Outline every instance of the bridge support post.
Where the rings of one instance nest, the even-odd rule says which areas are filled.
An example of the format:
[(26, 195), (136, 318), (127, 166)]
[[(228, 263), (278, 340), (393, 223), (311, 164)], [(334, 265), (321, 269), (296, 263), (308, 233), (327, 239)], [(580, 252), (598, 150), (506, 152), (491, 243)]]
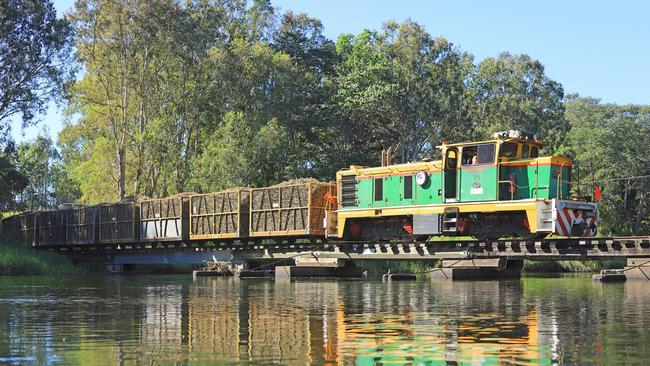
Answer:
[(108, 274), (123, 274), (137, 272), (138, 270), (138, 265), (134, 264), (116, 264), (108, 263), (110, 264), (105, 264), (105, 272)]
[(120, 264), (106, 264), (105, 266), (105, 270), (107, 273), (114, 274), (123, 273), (124, 271), (124, 265)]
[(275, 276), (276, 280), (295, 278), (316, 277), (356, 278), (362, 277), (363, 272), (362, 268), (354, 266), (354, 263), (334, 258), (304, 258), (300, 260), (296, 260), (296, 266), (275, 266)]
[(637, 279), (650, 280), (650, 257), (646, 257), (644, 258), (628, 258), (624, 272), (627, 279)]
[(431, 280), (480, 280), (503, 279), (513, 279), (520, 278), (523, 265), (523, 260), (508, 260), (505, 258), (488, 258), (484, 259), (443, 260), (441, 267), (431, 272)]

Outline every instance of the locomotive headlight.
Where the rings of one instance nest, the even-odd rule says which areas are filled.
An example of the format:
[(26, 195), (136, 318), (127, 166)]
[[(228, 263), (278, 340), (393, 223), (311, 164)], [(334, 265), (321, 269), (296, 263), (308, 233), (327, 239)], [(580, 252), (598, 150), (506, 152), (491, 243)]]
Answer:
[(415, 177), (416, 183), (420, 186), (424, 186), (428, 181), (428, 180), (429, 177), (427, 173), (423, 171), (419, 171), (416, 175)]

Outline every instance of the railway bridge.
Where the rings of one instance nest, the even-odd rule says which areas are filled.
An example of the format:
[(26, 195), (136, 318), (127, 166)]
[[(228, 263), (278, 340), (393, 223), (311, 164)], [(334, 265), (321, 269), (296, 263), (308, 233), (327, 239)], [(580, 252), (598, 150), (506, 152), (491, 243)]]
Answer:
[(512, 240), (479, 241), (475, 240), (454, 240), (411, 242), (332, 242), (302, 243), (278, 242), (271, 244), (263, 244), (259, 242), (219, 243), (204, 241), (187, 243), (183, 242), (144, 244), (135, 244), (58, 247), (50, 250), (56, 250), (76, 261), (87, 261), (102, 262), (119, 269), (124, 266), (147, 264), (195, 264), (210, 261), (230, 262), (244, 267), (279, 269), (289, 276), (357, 276), (360, 271), (353, 263), (362, 260), (440, 260), (440, 267), (432, 271), (432, 277), (445, 279), (518, 277), (525, 260), (543, 261), (627, 259), (625, 273), (628, 278), (650, 279), (650, 236), (634, 237), (572, 238), (545, 239), (536, 241)]
[[(597, 197), (580, 196), (572, 187), (572, 161), (562, 156), (539, 157), (540, 141), (523, 131), (505, 131), (494, 134), (490, 140), (440, 145), (442, 160), (392, 164), (389, 155), (382, 154), (381, 165), (376, 167), (352, 166), (338, 171), (335, 182), (321, 182), (311, 179), (298, 179), (260, 188), (235, 188), (209, 193), (180, 193), (174, 196), (86, 206), (82, 205), (40, 212), (26, 212), (2, 220), (2, 232), (14, 236), (21, 245), (60, 251), (78, 261), (96, 260), (115, 266), (155, 263), (199, 263), (209, 260), (225, 261), (243, 266), (277, 265), (292, 276), (300, 273), (359, 272), (353, 263), (358, 260), (441, 260), (442, 267), (435, 273), (446, 278), (459, 276), (518, 275), (525, 260), (584, 260), (627, 257), (632, 268), (640, 258), (650, 258), (650, 242), (645, 237), (595, 238), (599, 223)], [(547, 238), (543, 240), (432, 240), (443, 238), (496, 238), (509, 236)]]

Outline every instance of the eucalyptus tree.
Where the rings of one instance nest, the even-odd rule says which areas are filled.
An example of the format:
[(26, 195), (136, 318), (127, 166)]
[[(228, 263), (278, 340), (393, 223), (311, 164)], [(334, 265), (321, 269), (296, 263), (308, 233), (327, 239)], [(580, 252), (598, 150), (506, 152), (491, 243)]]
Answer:
[(394, 132), (390, 127), (400, 120), (400, 111), (402, 92), (399, 82), (393, 76), (393, 71), (389, 60), (381, 51), (379, 45), (379, 34), (375, 31), (365, 30), (358, 35), (344, 34), (339, 36), (335, 47), (340, 60), (336, 67), (336, 91), (333, 97), (333, 102), (336, 107), (337, 116), (330, 133), (331, 137), (327, 144), (330, 151), (330, 163), (340, 166), (351, 164), (369, 165), (373, 163), (382, 144), (389, 144), (393, 142)]
[(31, 211), (42, 209), (47, 209), (55, 207), (56, 203), (52, 198), (53, 188), (51, 180), (52, 175), (51, 167), (54, 162), (59, 156), (51, 139), (47, 137), (39, 135), (33, 141), (23, 142), (17, 146), (16, 155), (16, 166), (21, 175), (25, 177), (27, 183), (23, 190), (17, 196), (17, 206)]
[(431, 156), (435, 145), (446, 139), (457, 139), (471, 134), (468, 112), (469, 108), (465, 90), (473, 70), (472, 57), (443, 38), (434, 38), (419, 25), (410, 21), (399, 24), (392, 22), (386, 24), (382, 33), (368, 30), (356, 36), (342, 34), (337, 43), (337, 51), (341, 58), (337, 71), (335, 102), (340, 108), (340, 129), (344, 139), (334, 144), (343, 151), (336, 152), (349, 162), (363, 164), (376, 163), (378, 150), (382, 147), (393, 147), (399, 160), (404, 162)]
[(6, 0), (0, 2), (0, 184), (2, 188), (0, 195), (0, 210), (18, 209), (16, 199), (28, 184), (24, 169), (18, 169), (16, 159), (17, 148), (8, 135), (11, 120), (21, 118), (23, 126), (33, 124), (39, 114), (45, 112), (48, 104), (52, 99), (59, 102), (65, 97), (65, 85), (74, 77), (75, 65), (71, 48), (73, 41), (73, 29), (67, 19), (58, 17), (51, 1), (45, 0)]
[(3, 188), (0, 192), (0, 211), (4, 212), (24, 209), (16, 199), (27, 186), (28, 181), (18, 168), (16, 162), (16, 146), (12, 141), (8, 141), (0, 152), (0, 183)]
[[(160, 112), (160, 107), (166, 97), (161, 75), (166, 62), (166, 53), (173, 47), (169, 33), (173, 31), (178, 11), (178, 4), (170, 0), (143, 1), (131, 0), (104, 0), (90, 1), (77, 1), (74, 12), (70, 16), (76, 30), (76, 43), (77, 55), (86, 71), (82, 79), (73, 85), (69, 112), (80, 115), (79, 123), (67, 127), (83, 131), (76, 134), (77, 140), (63, 142), (82, 147), (84, 161), (92, 160), (96, 163), (83, 169), (74, 169), (79, 181), (87, 181), (90, 175), (102, 175), (113, 183), (115, 188), (105, 192), (107, 198), (116, 197), (121, 200), (126, 197), (129, 180), (132, 184), (128, 194), (139, 194), (145, 162), (145, 135), (147, 127)], [(96, 192), (99, 198), (103, 194)]]
[(270, 46), (277, 52), (288, 55), (291, 63), (277, 83), (277, 91), (272, 100), (278, 124), (277, 128), (283, 128), (287, 134), (287, 142), (285, 147), (288, 151), (286, 171), (286, 176), (290, 178), (301, 176), (313, 176), (321, 178), (330, 178), (327, 169), (328, 162), (322, 160), (321, 150), (328, 147), (321, 141), (321, 132), (331, 124), (333, 109), (330, 100), (336, 89), (334, 82), (337, 57), (334, 43), (323, 35), (323, 27), (320, 21), (305, 14), (288, 11), (282, 17)]
[(574, 167), (574, 185), (580, 184), (581, 194), (590, 195), (595, 183), (602, 191), (602, 200), (599, 206), (602, 231), (620, 234), (650, 234), (650, 167), (650, 159), (644, 142), (650, 140), (650, 106), (607, 104), (593, 98), (580, 98), (572, 94), (566, 104), (566, 118), (571, 128), (562, 147), (562, 153), (571, 156), (579, 167), (580, 177), (579, 181)]
[(401, 118), (393, 128), (397, 133), (398, 155), (403, 162), (420, 159), (434, 154), (434, 146), (445, 140), (457, 141), (472, 138), (473, 133), (470, 122), (469, 113), (472, 101), (467, 96), (467, 85), (473, 75), (473, 56), (461, 50), (443, 37), (434, 37), (417, 23), (408, 20), (402, 23), (389, 22), (384, 26), (380, 46), (382, 51), (390, 61), (394, 79), (399, 83), (402, 94), (400, 108)]
[(484, 138), (497, 131), (512, 129), (519, 129), (538, 134), (544, 141), (550, 152), (558, 148), (569, 128), (568, 124), (564, 118), (564, 108), (563, 101), (564, 93), (562, 85), (546, 75), (544, 67), (540, 61), (534, 59), (527, 55), (512, 55), (508, 53), (501, 53), (497, 58), (487, 58), (479, 63), (475, 74), (471, 80), (469, 91), (473, 99), (471, 115), (477, 134)]
[(37, 114), (45, 112), (48, 101), (54, 97), (58, 98), (64, 96), (64, 86), (73, 76), (75, 66), (71, 49), (73, 34), (73, 29), (67, 19), (58, 17), (51, 0), (5, 0), (0, 3), (0, 131), (6, 132), (9, 116), (20, 115), (24, 124), (32, 122)]

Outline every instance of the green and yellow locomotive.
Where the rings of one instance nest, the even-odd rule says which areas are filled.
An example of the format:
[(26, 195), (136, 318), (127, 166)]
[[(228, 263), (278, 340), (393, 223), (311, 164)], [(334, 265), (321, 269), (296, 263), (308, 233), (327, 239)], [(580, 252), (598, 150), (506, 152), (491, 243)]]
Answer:
[(443, 143), (440, 147), (442, 160), (370, 167), (354, 166), (337, 173), (337, 183), (339, 207), (336, 213), (336, 230), (328, 230), (331, 234), (346, 240), (368, 240), (422, 238), (438, 235), (453, 235), (470, 236), (480, 239), (492, 239), (504, 237), (541, 238), (551, 234), (566, 236), (594, 236), (598, 222), (597, 204), (587, 199), (572, 199), (571, 194), (572, 160), (559, 156), (539, 157), (541, 143), (531, 135), (518, 131), (494, 133), (491, 140), (452, 144)]

